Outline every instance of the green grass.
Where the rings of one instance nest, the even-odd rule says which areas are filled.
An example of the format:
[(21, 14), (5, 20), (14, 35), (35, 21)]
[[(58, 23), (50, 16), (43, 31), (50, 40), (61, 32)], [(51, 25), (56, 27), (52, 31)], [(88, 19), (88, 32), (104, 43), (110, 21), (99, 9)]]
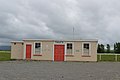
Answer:
[(101, 60), (104, 61), (115, 61), (115, 55), (102, 55)]
[(10, 59), (10, 54), (11, 56), (10, 51), (0, 51), (0, 61), (9, 61)]
[[(108, 55), (110, 54), (102, 54), (101, 56), (101, 60), (100, 59), (100, 55), (97, 55), (97, 60), (100, 61), (107, 61), (114, 62), (117, 60), (115, 58), (116, 56), (115, 54), (111, 55), (113, 54)], [(118, 62), (120, 62), (120, 55), (117, 55), (117, 59)]]
[(100, 55), (97, 55), (97, 61), (100, 61)]

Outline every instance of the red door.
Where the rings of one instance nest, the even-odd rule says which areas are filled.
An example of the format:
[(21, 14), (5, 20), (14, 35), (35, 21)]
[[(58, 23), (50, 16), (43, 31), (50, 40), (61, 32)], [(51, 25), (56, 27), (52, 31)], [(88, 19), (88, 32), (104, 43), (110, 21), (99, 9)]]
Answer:
[(54, 61), (64, 61), (64, 45), (54, 45)]
[(26, 45), (26, 59), (31, 59), (31, 45)]

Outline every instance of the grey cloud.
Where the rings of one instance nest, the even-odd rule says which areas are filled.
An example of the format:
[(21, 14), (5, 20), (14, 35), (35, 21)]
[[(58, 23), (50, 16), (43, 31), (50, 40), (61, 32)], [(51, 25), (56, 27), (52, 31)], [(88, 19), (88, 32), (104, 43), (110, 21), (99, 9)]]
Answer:
[(120, 27), (120, 1), (118, 0), (70, 0), (9, 0), (0, 0), (0, 45), (3, 45), (10, 44), (9, 42), (13, 40), (21, 40), (25, 38), (40, 38), (59, 39), (72, 39), (72, 32), (73, 26), (75, 29), (75, 38), (78, 39), (99, 39), (99, 43), (112, 43), (120, 40), (119, 35), (120, 37), (119, 25)]

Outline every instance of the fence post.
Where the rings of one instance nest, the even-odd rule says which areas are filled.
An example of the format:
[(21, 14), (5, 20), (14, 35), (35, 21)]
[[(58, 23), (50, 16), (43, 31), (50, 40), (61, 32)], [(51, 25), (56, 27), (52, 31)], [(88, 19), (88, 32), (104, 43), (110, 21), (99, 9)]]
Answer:
[(115, 54), (115, 61), (117, 61), (117, 54)]
[(101, 53), (100, 55), (100, 62), (101, 60)]

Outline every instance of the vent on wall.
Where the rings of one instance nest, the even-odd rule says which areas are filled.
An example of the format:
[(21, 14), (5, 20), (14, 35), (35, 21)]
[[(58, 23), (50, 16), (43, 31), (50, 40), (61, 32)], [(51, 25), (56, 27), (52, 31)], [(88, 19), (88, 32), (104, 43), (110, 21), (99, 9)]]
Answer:
[(16, 43), (13, 44), (16, 45)]

